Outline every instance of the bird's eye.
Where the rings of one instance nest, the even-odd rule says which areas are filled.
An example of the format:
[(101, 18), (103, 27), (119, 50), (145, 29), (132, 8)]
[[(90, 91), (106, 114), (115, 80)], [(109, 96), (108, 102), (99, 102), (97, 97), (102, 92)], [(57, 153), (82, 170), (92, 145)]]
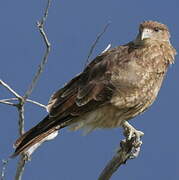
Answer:
[(154, 28), (155, 33), (156, 32), (159, 32), (160, 29), (158, 28)]

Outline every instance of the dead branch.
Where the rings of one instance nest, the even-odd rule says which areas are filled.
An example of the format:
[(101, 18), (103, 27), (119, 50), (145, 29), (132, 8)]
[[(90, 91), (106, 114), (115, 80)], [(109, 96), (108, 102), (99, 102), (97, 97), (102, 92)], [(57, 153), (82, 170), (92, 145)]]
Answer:
[(37, 22), (37, 26), (42, 37), (46, 46), (46, 50), (41, 62), (36, 73), (33, 78), (31, 83), (24, 96), (24, 100), (26, 101), (26, 100), (30, 95), (35, 87), (37, 83), (39, 78), (45, 67), (45, 65), (47, 62), (49, 54), (51, 47), (51, 45), (45, 32), (44, 27), (46, 19), (47, 19), (49, 7), (50, 7), (51, 3), (52, 0), (48, 0), (46, 8), (43, 16), (39, 22)]
[(15, 106), (17, 105), (11, 102), (9, 102), (5, 100), (0, 100), (0, 103), (3, 104), (14, 106)]
[(126, 139), (122, 140), (120, 143), (120, 147), (119, 149), (113, 157), (107, 164), (101, 173), (98, 179), (99, 180), (109, 180), (111, 177), (118, 169), (121, 165), (126, 164), (127, 160), (137, 158), (140, 152), (140, 148), (142, 144), (142, 140), (141, 142), (140, 139), (136, 139), (136, 137), (132, 137), (129, 141), (126, 136)]
[(90, 58), (93, 52), (93, 51), (100, 39), (106, 31), (110, 24), (110, 22), (108, 22), (103, 29), (103, 31), (97, 35), (97, 36), (89, 51), (87, 58), (85, 62), (85, 68), (87, 66), (89, 62), (89, 58)]
[[(17, 103), (13, 103), (10, 101), (16, 101), (19, 99), (15, 98), (7, 98), (9, 99), (4, 99), (0, 100), (0, 103), (9, 105), (13, 106), (17, 106)], [(36, 105), (45, 109), (46, 109), (46, 105), (44, 105), (36, 101), (30, 99), (26, 99), (26, 102), (28, 102)]]
[(21, 99), (21, 96), (16, 92), (8, 85), (4, 82), (5, 81), (0, 80), (0, 85), (2, 85), (4, 87), (11, 93), (16, 97), (19, 99)]
[[(24, 104), (27, 100), (27, 99), (31, 94), (35, 87), (38, 81), (40, 76), (44, 69), (47, 62), (50, 51), (51, 46), (46, 34), (44, 30), (44, 26), (48, 15), (48, 11), (50, 7), (51, 3), (52, 0), (48, 0), (47, 3), (47, 4), (43, 17), (42, 17), (40, 22), (37, 23), (37, 26), (42, 37), (46, 46), (46, 50), (41, 62), (37, 71), (35, 74), (29, 87), (25, 93), (24, 98), (23, 96), (22, 101), (19, 102), (18, 110), (19, 114), (19, 132), (21, 136), (24, 132)], [(17, 180), (21, 180), (22, 176), (25, 166), (27, 160), (26, 155), (25, 153), (23, 156), (22, 154), (19, 161), (17, 167), (15, 179)]]
[[(47, 3), (47, 5), (45, 9), (44, 14), (41, 19), (37, 24), (37, 26), (42, 37), (46, 46), (46, 50), (39, 66), (37, 71), (34, 76), (31, 83), (24, 96), (21, 96), (15, 91), (7, 84), (4, 81), (0, 80), (0, 85), (1, 85), (7, 89), (10, 93), (12, 93), (15, 98), (12, 98), (0, 100), (0, 103), (17, 107), (19, 117), (18, 124), (19, 129), (19, 133), (20, 137), (23, 133), (24, 135), (24, 104), (27, 102), (29, 102), (37, 105), (41, 107), (46, 108), (46, 106), (35, 101), (28, 99), (35, 87), (41, 74), (43, 71), (47, 62), (50, 50), (51, 45), (50, 44), (46, 34), (44, 30), (44, 26), (48, 15), (48, 11), (50, 7), (51, 3), (52, 0), (48, 0)], [(21, 180), (24, 170), (27, 159), (25, 154), (23, 155), (21, 155), (18, 163), (15, 178), (15, 180)], [(3, 168), (1, 175), (1, 179), (5, 178), (4, 177), (5, 167), (7, 166), (3, 165), (4, 170)], [(17, 101), (18, 99), (18, 103), (14, 103), (10, 101), (15, 101), (13, 100)]]

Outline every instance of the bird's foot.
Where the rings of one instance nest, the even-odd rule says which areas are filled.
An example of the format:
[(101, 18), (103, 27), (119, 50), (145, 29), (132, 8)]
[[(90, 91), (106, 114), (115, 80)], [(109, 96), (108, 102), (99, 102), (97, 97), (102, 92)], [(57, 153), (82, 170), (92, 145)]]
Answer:
[(135, 137), (136, 140), (140, 140), (140, 137), (144, 135), (145, 134), (141, 131), (137, 130), (131, 125), (126, 121), (125, 120), (122, 126), (124, 129), (124, 136), (128, 139), (126, 140), (131, 140), (132, 137)]
[(126, 121), (124, 121), (122, 125), (122, 126), (124, 129), (124, 135), (126, 138), (125, 142), (130, 142), (128, 143), (132, 145), (130, 152), (130, 158), (135, 158), (139, 155), (141, 144), (142, 146), (142, 141), (140, 140), (141, 138), (144, 134), (142, 131), (137, 130), (131, 125)]

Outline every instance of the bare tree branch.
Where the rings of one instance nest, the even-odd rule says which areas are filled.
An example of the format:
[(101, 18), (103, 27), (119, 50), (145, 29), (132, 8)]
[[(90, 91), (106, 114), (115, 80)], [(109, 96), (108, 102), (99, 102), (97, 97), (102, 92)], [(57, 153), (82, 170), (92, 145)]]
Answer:
[(52, 0), (48, 0), (45, 11), (44, 10), (44, 14), (41, 20), (41, 22), (42, 26), (43, 26), (48, 16), (48, 13)]
[(89, 62), (89, 58), (90, 58), (93, 52), (93, 51), (100, 39), (106, 31), (110, 24), (110, 22), (108, 22), (105, 26), (102, 32), (98, 34), (96, 38), (89, 51), (87, 58), (85, 62), (85, 68), (87, 66)]
[[(19, 99), (15, 98), (7, 98), (9, 99), (4, 99), (0, 100), (0, 103), (14, 106), (17, 106), (17, 103), (8, 102), (11, 101), (16, 101)], [(36, 105), (45, 109), (46, 109), (46, 105), (44, 105), (36, 101), (29, 99), (28, 99), (25, 101)]]
[(34, 104), (45, 109), (46, 111), (46, 105), (44, 105), (36, 101), (29, 99), (25, 100), (30, 103)]
[[(2, 85), (16, 97), (17, 98), (12, 98), (8, 99), (0, 100), (0, 103), (8, 104), (9, 105), (16, 106), (18, 111), (19, 117), (18, 124), (19, 124), (18, 128), (19, 126), (19, 131), (20, 137), (24, 132), (24, 98), (22, 97), (16, 92), (8, 85), (4, 82), (2, 80), (0, 81), (1, 85)], [(21, 180), (22, 175), (25, 167), (25, 155), (21, 155), (21, 159), (19, 161), (16, 173), (15, 180)], [(7, 166), (3, 165), (4, 170), (3, 168), (1, 175), (1, 179), (5, 178), (4, 177), (5, 167)], [(15, 99), (19, 101), (19, 103), (17, 104), (9, 102), (7, 102), (11, 100), (15, 100)]]
[(37, 71), (34, 76), (34, 78), (33, 78), (31, 83), (24, 96), (24, 100), (25, 102), (28, 97), (29, 97), (37, 83), (40, 76), (44, 69), (45, 65), (47, 62), (49, 54), (51, 47), (50, 43), (44, 30), (44, 25), (48, 15), (48, 11), (52, 0), (48, 0), (47, 5), (45, 10), (44, 15), (41, 20), (40, 22), (37, 22), (37, 26), (42, 37), (46, 46), (46, 51), (40, 64)]
[[(15, 96), (15, 98), (4, 99), (0, 100), (0, 103), (6, 104), (7, 105), (16, 106), (18, 111), (19, 117), (18, 125), (19, 129), (19, 131), (20, 137), (24, 132), (24, 106), (25, 102), (29, 102), (37, 105), (46, 109), (46, 106), (42, 104), (32, 100), (28, 99), (35, 87), (42, 72), (43, 72), (45, 65), (47, 62), (50, 51), (50, 47), (51, 47), (50, 43), (44, 30), (44, 26), (47, 18), (48, 17), (48, 13), (52, 0), (48, 0), (47, 3), (46, 7), (44, 11), (44, 14), (41, 19), (40, 22), (37, 22), (37, 26), (42, 37), (46, 46), (46, 50), (44, 55), (38, 68), (37, 72), (35, 74), (29, 87), (25, 93), (26, 94), (22, 97), (7, 84), (4, 81), (0, 80), (0, 85), (4, 86), (7, 90)], [(20, 156), (20, 160), (19, 160), (16, 172), (15, 180), (21, 180), (27, 159), (26, 154), (24, 154)], [(3, 164), (3, 168), (0, 179), (1, 178), (2, 180), (4, 177), (5, 167), (6, 167), (4, 162)], [(15, 101), (18, 100), (18, 103), (14, 103), (10, 101)]]
[(137, 158), (140, 152), (140, 148), (142, 144), (142, 140), (141, 142), (140, 139), (136, 139), (136, 137), (135, 136), (128, 140), (126, 134), (126, 139), (122, 140), (120, 143), (120, 147), (119, 149), (113, 157), (107, 164), (101, 173), (98, 179), (99, 180), (109, 180), (111, 177), (118, 169), (121, 165), (126, 163), (128, 161), (126, 160)]
[(21, 101), (18, 105), (19, 120), (18, 122), (19, 130), (19, 134), (21, 137), (24, 133), (24, 104), (23, 106)]
[[(24, 104), (23, 100), (21, 101), (19, 101), (18, 108), (19, 119), (18, 121), (19, 133), (21, 137), (24, 133)], [(21, 155), (18, 163), (15, 177), (15, 180), (21, 180), (22, 178), (23, 173), (25, 168), (26, 158), (24, 157), (26, 157), (24, 153), (23, 155)]]
[(13, 106), (15, 106), (17, 105), (11, 102), (9, 102), (5, 100), (0, 100), (0, 103)]
[[(24, 96), (19, 102), (18, 106), (19, 118), (19, 133), (21, 136), (24, 132), (24, 104), (27, 100), (27, 99), (31, 94), (37, 83), (39, 78), (45, 67), (45, 65), (47, 62), (50, 50), (51, 45), (50, 44), (48, 40), (47, 36), (44, 30), (44, 25), (48, 15), (48, 11), (51, 3), (51, 0), (48, 0), (46, 9), (45, 10), (44, 16), (43, 16), (41, 21), (37, 23), (37, 25), (39, 29), (40, 34), (41, 34), (43, 39), (46, 46), (46, 50), (38, 69), (32, 80), (32, 81)], [(17, 180), (21, 180), (24, 170), (27, 159), (25, 153), (23, 156), (22, 154), (18, 163), (15, 179)]]
[[(18, 125), (19, 123), (19, 131), (20, 137), (24, 132), (24, 99), (8, 85), (3, 81), (1, 80), (0, 82), (2, 86), (3, 86), (15, 96), (17, 98), (12, 98), (8, 99), (0, 100), (0, 104), (1, 103), (9, 105), (16, 106), (18, 110), (19, 118)], [(17, 180), (21, 180), (22, 175), (25, 167), (24, 164), (25, 166), (25, 158), (23, 157), (26, 157), (22, 155), (20, 161), (19, 161), (16, 173), (15, 179)], [(3, 168), (1, 174), (1, 179), (4, 179), (5, 168), (6, 168), (8, 161), (7, 161), (5, 165), (5, 160), (3, 163)], [(18, 105), (16, 102), (16, 104), (11, 102), (7, 102), (12, 100), (17, 100), (19, 101)]]
[(0, 80), (0, 85), (4, 86), (6, 89), (16, 97), (19, 99), (21, 99), (21, 96), (16, 92), (8, 85), (4, 82), (5, 81)]
[[(18, 124), (20, 137), (24, 132), (24, 99), (8, 85), (3, 81), (1, 80), (0, 82), (2, 86), (3, 86), (14, 95), (17, 97), (15, 98), (4, 99), (0, 100), (0, 104), (1, 103), (17, 107), (19, 116), (19, 122), (18, 120), (19, 126)], [(21, 155), (20, 160), (19, 160), (17, 169), (15, 178), (16, 180), (20, 180), (22, 177), (25, 166), (26, 159), (26, 155), (24, 154), (25, 155)], [(3, 161), (3, 167), (0, 178), (3, 179), (4, 179), (5, 173), (5, 169), (7, 165), (8, 161)], [(39, 103), (35, 101), (28, 99), (26, 101), (37, 105), (46, 109), (46, 106)], [(8, 101), (19, 101), (19, 103), (13, 103)]]

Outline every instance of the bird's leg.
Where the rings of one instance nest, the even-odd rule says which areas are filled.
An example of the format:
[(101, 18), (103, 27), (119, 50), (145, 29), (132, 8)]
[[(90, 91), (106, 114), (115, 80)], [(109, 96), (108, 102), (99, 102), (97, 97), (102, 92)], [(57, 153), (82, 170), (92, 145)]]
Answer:
[(141, 131), (137, 130), (131, 125), (126, 121), (124, 121), (122, 125), (122, 126), (124, 129), (124, 135), (126, 138), (126, 140), (124, 140), (124, 143), (126, 143), (130, 145), (132, 147), (128, 149), (130, 149), (130, 158), (135, 158), (139, 155), (140, 149), (141, 144), (142, 146), (142, 141), (140, 139), (142, 135), (143, 137), (144, 133)]

